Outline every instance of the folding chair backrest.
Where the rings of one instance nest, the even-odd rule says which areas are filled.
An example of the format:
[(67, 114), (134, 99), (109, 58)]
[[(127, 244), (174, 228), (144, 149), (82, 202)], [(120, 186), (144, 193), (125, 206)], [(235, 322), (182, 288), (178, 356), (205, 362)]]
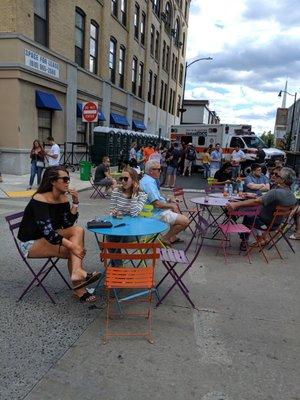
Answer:
[(24, 213), (24, 211), (16, 213), (12, 214), (11, 214), (5, 217), (5, 219), (7, 222), (9, 226), (10, 231), (12, 235), (16, 246), (22, 258), (24, 258), (23, 254), (20, 249), (18, 240), (17, 239), (17, 233), (21, 223)]
[[(105, 269), (107, 266), (109, 260), (132, 260), (143, 261), (146, 263), (147, 260), (152, 262), (152, 266), (154, 267), (159, 256), (159, 250), (160, 246), (159, 243), (137, 243), (103, 242), (99, 242), (99, 246), (101, 250), (100, 257), (104, 262)], [(111, 252), (115, 250), (126, 250), (123, 253), (119, 252)], [(130, 250), (133, 250), (133, 252), (129, 253)]]
[(268, 227), (267, 231), (271, 231), (275, 229), (280, 225), (284, 225), (287, 224), (291, 214), (293, 213), (295, 206), (276, 206), (275, 212), (274, 212), (272, 220)]
[(182, 201), (187, 209), (189, 208), (186, 200), (184, 191), (182, 187), (177, 187), (172, 189), (173, 195), (174, 196), (176, 200)]

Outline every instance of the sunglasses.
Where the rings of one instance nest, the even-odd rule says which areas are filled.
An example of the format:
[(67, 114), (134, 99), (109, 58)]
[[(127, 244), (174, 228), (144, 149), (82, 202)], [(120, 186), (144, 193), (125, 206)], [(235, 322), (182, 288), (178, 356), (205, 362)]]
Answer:
[(120, 177), (119, 179), (122, 183), (122, 181), (127, 182), (129, 178), (130, 177)]
[(63, 177), (58, 177), (56, 180), (62, 179), (64, 183), (66, 183), (70, 182), (70, 177), (69, 176), (65, 176)]
[(161, 171), (161, 168), (152, 168), (153, 171)]

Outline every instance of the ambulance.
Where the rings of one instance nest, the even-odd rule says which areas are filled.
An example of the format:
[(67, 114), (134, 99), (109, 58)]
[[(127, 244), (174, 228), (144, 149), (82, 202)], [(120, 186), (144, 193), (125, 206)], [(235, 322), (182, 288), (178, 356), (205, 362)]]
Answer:
[(229, 160), (232, 152), (237, 145), (239, 145), (246, 155), (246, 161), (243, 165), (244, 169), (250, 166), (256, 159), (256, 154), (260, 145), (262, 147), (266, 155), (266, 161), (278, 159), (284, 161), (286, 156), (284, 151), (274, 148), (268, 148), (261, 138), (254, 133), (251, 125), (225, 124), (187, 124), (185, 125), (174, 125), (170, 127), (170, 136), (171, 142), (175, 142), (187, 144), (192, 143), (196, 150), (197, 154), (196, 167), (202, 165), (201, 157), (205, 149), (210, 145), (215, 146), (218, 142), (221, 146), (223, 151), (224, 160)]

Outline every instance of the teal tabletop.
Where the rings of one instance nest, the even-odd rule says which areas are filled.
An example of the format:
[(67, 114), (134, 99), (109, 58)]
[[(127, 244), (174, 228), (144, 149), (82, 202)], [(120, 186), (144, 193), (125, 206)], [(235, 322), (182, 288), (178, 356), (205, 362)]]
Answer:
[[(154, 218), (136, 217), (125, 216), (121, 219), (114, 218), (110, 216), (99, 216), (98, 219), (104, 221), (109, 221), (114, 225), (110, 228), (89, 228), (88, 230), (92, 232), (97, 234), (119, 236), (131, 236), (135, 237), (144, 236), (148, 236), (156, 234), (166, 231), (170, 226), (166, 223)], [(121, 226), (116, 226), (121, 224)]]

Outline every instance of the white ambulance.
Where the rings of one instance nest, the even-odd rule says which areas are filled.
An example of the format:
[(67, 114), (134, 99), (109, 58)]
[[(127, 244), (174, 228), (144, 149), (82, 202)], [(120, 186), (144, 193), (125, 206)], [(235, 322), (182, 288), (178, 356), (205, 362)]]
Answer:
[(240, 145), (241, 149), (245, 152), (247, 162), (243, 166), (245, 168), (255, 161), (258, 148), (260, 146), (262, 147), (266, 155), (266, 161), (278, 159), (285, 160), (285, 153), (281, 150), (274, 148), (268, 148), (261, 138), (257, 136), (252, 131), (251, 125), (225, 124), (213, 124), (209, 125), (205, 124), (188, 124), (184, 125), (174, 125), (170, 127), (170, 136), (171, 142), (185, 143), (186, 144), (191, 143), (195, 146), (197, 153), (196, 167), (202, 165), (201, 157), (205, 149), (210, 145), (214, 146), (219, 142), (223, 151), (224, 159), (230, 160), (230, 156), (236, 145)]

